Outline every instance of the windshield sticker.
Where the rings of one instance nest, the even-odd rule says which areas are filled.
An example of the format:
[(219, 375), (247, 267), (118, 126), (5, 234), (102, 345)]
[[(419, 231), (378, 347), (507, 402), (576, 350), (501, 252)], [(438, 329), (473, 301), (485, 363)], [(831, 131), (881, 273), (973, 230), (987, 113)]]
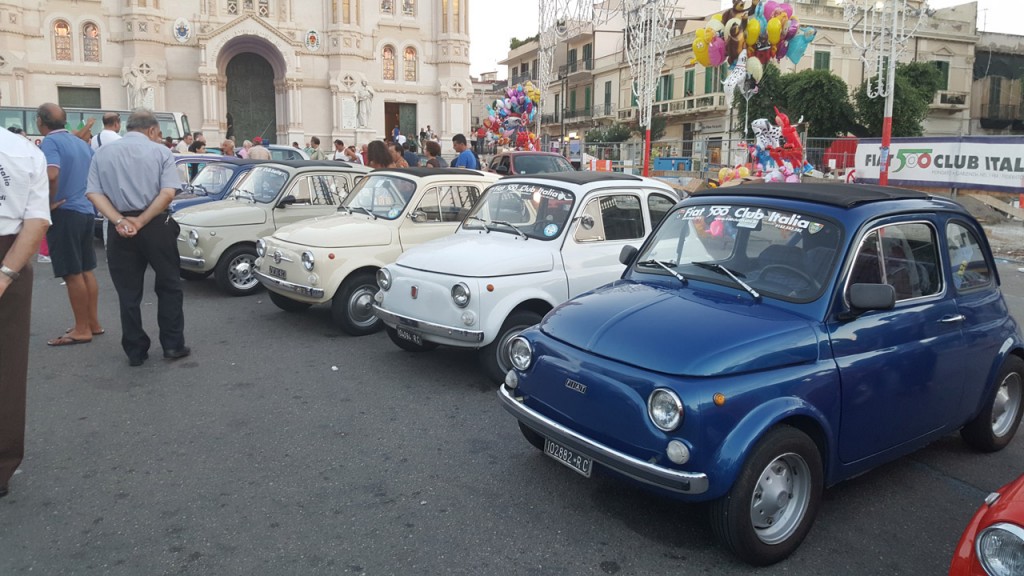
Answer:
[(529, 184), (506, 184), (493, 187), (494, 192), (510, 194), (517, 194), (522, 196), (537, 197), (544, 197), (562, 201), (569, 200), (573, 200), (574, 196), (570, 193)]
[(769, 224), (781, 230), (794, 231), (806, 230), (812, 234), (818, 233), (824, 228), (825, 224), (805, 219), (803, 215), (748, 207), (712, 206), (694, 206), (677, 213), (676, 217), (683, 220), (694, 221), (701, 221), (709, 226), (716, 221), (720, 221), (738, 228), (756, 229), (760, 223)]
[(550, 238), (556, 236), (559, 228), (557, 224), (552, 223), (545, 226), (543, 230), (543, 233), (545, 236)]
[(400, 209), (398, 208), (391, 208), (388, 212), (388, 218), (391, 219), (397, 218), (400, 214)]

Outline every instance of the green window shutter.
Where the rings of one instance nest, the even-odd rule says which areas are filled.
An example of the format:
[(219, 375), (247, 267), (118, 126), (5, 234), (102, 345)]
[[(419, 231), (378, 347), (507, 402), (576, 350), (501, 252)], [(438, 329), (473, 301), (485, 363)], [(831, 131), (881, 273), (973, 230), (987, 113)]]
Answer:
[(718, 68), (715, 80), (716, 88), (716, 92), (724, 93), (724, 87), (722, 83), (722, 79), (727, 78), (730, 72), (728, 64), (723, 64)]
[(830, 70), (830, 52), (822, 51), (816, 51), (814, 54), (814, 61), (813, 68), (816, 70)]
[(667, 76), (666, 75), (667, 81), (666, 100), (672, 100), (674, 96), (673, 91), (674, 78), (671, 74)]
[(717, 69), (708, 67), (704, 69), (704, 77), (705, 81), (704, 92), (706, 94), (711, 94), (714, 90), (714, 85), (713, 76)]
[(684, 96), (694, 96), (695, 80), (695, 69), (691, 69), (684, 72)]
[(576, 90), (574, 90), (569, 93), (569, 103), (570, 101), (569, 110), (573, 113), (576, 109)]
[(633, 81), (631, 91), (631, 107), (638, 107), (638, 101), (636, 92), (637, 88), (636, 83)]
[(584, 109), (587, 110), (591, 109), (592, 99), (592, 89), (589, 85), (585, 89), (584, 105)]
[(939, 71), (940, 77), (939, 90), (948, 90), (949, 80), (949, 71), (950, 69), (949, 62), (943, 61), (934, 61), (933, 63)]
[(612, 85), (611, 81), (606, 81), (604, 89), (604, 103), (606, 106), (611, 104), (612, 89), (611, 86)]

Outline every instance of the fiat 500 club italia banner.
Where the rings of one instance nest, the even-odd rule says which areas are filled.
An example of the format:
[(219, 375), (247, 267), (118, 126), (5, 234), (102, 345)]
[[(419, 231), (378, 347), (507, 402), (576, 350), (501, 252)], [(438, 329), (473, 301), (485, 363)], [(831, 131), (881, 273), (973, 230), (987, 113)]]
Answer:
[[(890, 148), (889, 181), (891, 185), (911, 185), (976, 189), (1016, 190), (1024, 186), (1024, 138), (974, 138), (966, 137), (961, 139), (913, 138), (894, 140)], [(861, 139), (858, 144), (856, 155), (856, 179), (862, 182), (877, 182), (879, 176), (880, 154), (880, 141)]]

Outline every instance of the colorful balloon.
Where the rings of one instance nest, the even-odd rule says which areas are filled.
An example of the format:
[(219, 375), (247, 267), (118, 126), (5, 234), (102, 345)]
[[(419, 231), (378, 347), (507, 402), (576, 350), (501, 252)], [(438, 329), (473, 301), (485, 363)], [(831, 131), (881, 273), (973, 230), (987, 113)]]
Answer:
[(787, 58), (795, 64), (799, 63), (807, 49), (808, 45), (813, 41), (816, 35), (816, 31), (813, 27), (807, 26), (801, 26), (799, 31), (788, 43)]
[(726, 42), (722, 37), (716, 36), (709, 46), (709, 59), (712, 66), (717, 66), (726, 61)]
[(706, 67), (711, 66), (708, 41), (711, 40), (705, 36), (707, 36), (708, 29), (704, 28), (696, 30), (695, 39), (692, 45), (692, 49), (694, 54), (693, 62), (694, 61)]
[(780, 18), (774, 17), (768, 21), (767, 36), (770, 43), (773, 47), (777, 46), (781, 39), (782, 27), (782, 22)]
[(746, 62), (746, 71), (756, 82), (760, 82), (764, 72), (762, 62), (756, 58), (749, 58)]
[(749, 18), (747, 22), (746, 38), (748, 46), (752, 48), (757, 44), (761, 34), (760, 22), (755, 18)]

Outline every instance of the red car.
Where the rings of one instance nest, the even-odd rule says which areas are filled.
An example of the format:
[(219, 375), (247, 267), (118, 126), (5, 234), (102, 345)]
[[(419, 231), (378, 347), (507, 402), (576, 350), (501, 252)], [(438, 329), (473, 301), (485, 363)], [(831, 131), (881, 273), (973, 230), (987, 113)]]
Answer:
[(985, 502), (975, 514), (959, 541), (950, 570), (950, 576), (1024, 576), (1024, 475), (985, 498)]

